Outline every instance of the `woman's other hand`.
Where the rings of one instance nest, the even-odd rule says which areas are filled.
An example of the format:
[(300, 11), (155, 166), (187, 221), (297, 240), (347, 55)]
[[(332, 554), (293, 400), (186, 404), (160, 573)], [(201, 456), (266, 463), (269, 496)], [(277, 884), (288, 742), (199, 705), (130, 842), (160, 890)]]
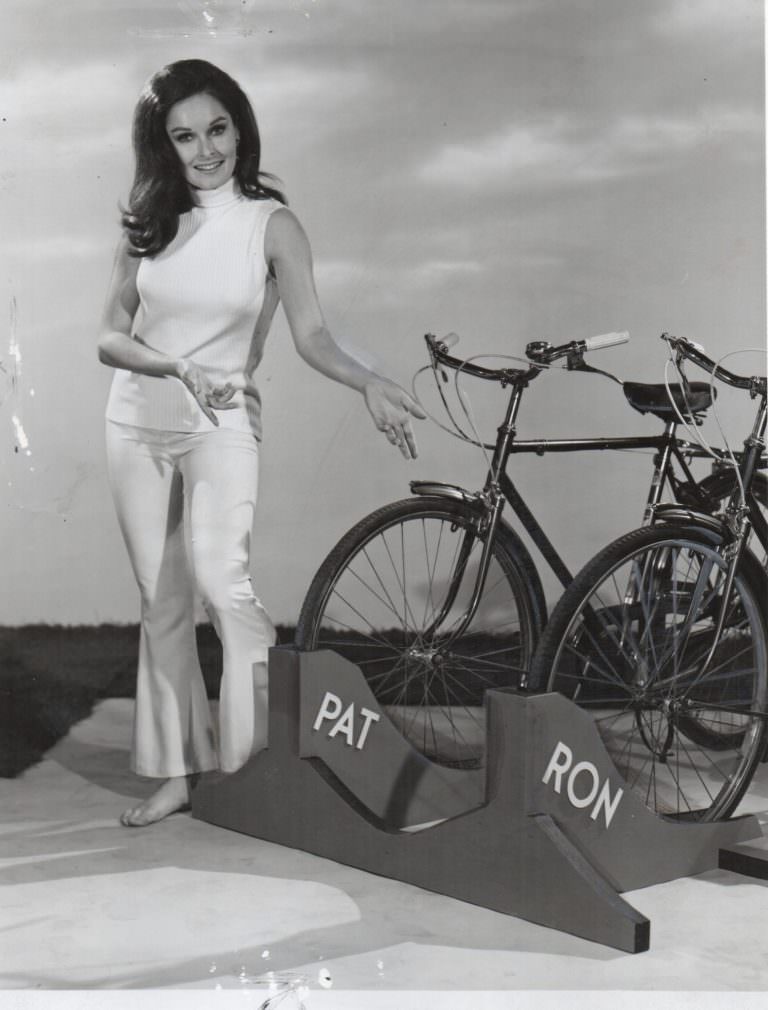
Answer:
[(410, 417), (425, 418), (426, 414), (417, 402), (401, 387), (392, 381), (377, 377), (366, 384), (363, 391), (366, 404), (378, 430), (382, 432), (392, 444), (397, 446), (406, 459), (417, 457), (417, 448)]
[(189, 359), (180, 359), (177, 365), (176, 374), (194, 397), (202, 411), (215, 426), (219, 426), (219, 421), (214, 412), (216, 410), (224, 410), (236, 408), (236, 404), (230, 402), (235, 390), (230, 383), (223, 385), (214, 385), (201, 367)]

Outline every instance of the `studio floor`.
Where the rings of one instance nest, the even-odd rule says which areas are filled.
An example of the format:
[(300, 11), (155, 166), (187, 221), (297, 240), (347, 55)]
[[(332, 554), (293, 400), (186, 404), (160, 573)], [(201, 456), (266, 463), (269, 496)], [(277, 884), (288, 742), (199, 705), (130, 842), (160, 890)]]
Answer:
[[(131, 701), (107, 699), (33, 767), (18, 778), (0, 780), (0, 990), (0, 1006), (23, 1006), (23, 993), (45, 994), (67, 1006), (91, 1006), (91, 1001), (71, 1003), (73, 993), (96, 995), (128, 990), (143, 1001), (149, 991), (175, 1002), (174, 990), (191, 990), (184, 1007), (196, 1007), (204, 992), (218, 990), (221, 1000), (199, 1005), (223, 1007), (237, 993), (239, 1006), (296, 1008), (470, 1006), (556, 1006), (567, 990), (569, 1007), (614, 1005), (617, 990), (658, 1007), (662, 994), (691, 993), (696, 1006), (725, 1005), (725, 994), (751, 996), (764, 1006), (768, 995), (768, 884), (720, 870), (628, 893), (624, 897), (651, 921), (651, 950), (631, 955), (297, 851), (212, 826), (181, 813), (146, 829), (124, 829), (117, 815), (153, 787), (128, 773)], [(743, 809), (768, 820), (768, 766), (762, 765)]]

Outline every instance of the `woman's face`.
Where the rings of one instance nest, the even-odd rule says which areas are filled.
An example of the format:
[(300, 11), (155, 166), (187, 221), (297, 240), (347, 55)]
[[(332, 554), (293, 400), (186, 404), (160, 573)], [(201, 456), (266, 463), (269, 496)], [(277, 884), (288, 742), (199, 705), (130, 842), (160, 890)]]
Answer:
[(172, 106), (166, 119), (166, 130), (177, 153), (187, 182), (192, 187), (205, 190), (219, 187), (232, 176), (235, 167), (238, 136), (231, 117), (223, 105), (214, 97), (206, 93), (200, 93), (178, 102)]

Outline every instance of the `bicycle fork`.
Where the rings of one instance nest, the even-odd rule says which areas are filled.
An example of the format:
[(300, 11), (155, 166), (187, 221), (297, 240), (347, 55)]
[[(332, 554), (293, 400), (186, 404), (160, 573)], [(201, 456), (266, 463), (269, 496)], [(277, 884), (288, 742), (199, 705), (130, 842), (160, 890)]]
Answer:
[(486, 511), (478, 517), (477, 531), (466, 530), (444, 602), (437, 615), (424, 633), (425, 640), (433, 640), (439, 629), (448, 616), (455, 602), (465, 575), (467, 563), (476, 539), (484, 534), (485, 537), (472, 596), (463, 615), (445, 640), (441, 643), (442, 647), (450, 647), (454, 641), (462, 635), (475, 616), (485, 585), (491, 558), (491, 551), (498, 526), (504, 500), (498, 488), (491, 487), (486, 495), (490, 500), (486, 507)]
[(491, 552), (498, 528), (505, 499), (499, 483), (499, 475), (504, 473), (516, 432), (515, 424), (524, 390), (528, 384), (527, 380), (516, 381), (506, 409), (505, 418), (497, 430), (497, 440), (485, 486), (478, 498), (483, 505), (483, 511), (478, 515), (477, 532), (466, 531), (448, 593), (439, 613), (425, 633), (425, 638), (433, 638), (448, 615), (457, 597), (465, 572), (468, 559), (476, 537), (485, 537), (473, 593), (465, 612), (441, 646), (447, 648), (462, 635), (475, 617), (484, 588), (491, 560)]

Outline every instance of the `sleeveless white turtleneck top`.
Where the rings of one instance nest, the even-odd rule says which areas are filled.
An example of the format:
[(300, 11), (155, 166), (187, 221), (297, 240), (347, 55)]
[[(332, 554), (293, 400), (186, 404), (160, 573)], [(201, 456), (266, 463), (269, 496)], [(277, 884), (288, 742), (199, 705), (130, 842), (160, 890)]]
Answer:
[[(269, 276), (264, 254), (264, 237), (269, 216), (283, 205), (273, 199), (255, 200), (244, 197), (233, 178), (216, 190), (195, 190), (198, 205), (180, 216), (177, 235), (161, 253), (140, 259), (136, 280), (140, 303), (133, 330), (146, 345), (176, 358), (185, 356), (201, 366), (216, 384), (231, 383), (236, 390), (232, 401), (234, 409), (215, 411), (221, 427), (248, 432), (261, 439), (261, 400), (253, 379), (279, 298), (275, 281)], [(214, 428), (183, 383), (174, 377), (157, 377), (116, 369), (105, 414), (110, 421), (168, 431), (197, 432)]]

